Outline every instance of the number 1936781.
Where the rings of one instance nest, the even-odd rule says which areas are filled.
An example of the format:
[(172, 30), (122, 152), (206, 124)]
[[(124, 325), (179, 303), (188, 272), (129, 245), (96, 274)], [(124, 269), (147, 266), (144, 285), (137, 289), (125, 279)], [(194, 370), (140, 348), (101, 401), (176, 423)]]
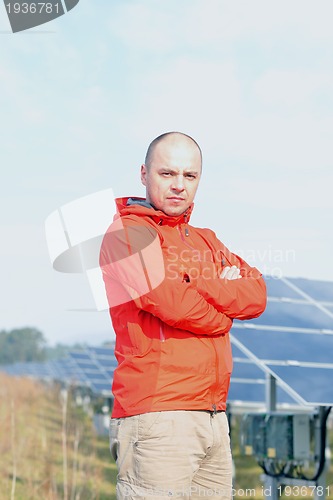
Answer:
[(61, 9), (61, 4), (57, 3), (53, 4), (49, 2), (45, 3), (44, 2), (30, 3), (19, 3), (17, 2), (13, 4), (10, 3), (6, 4), (6, 9), (9, 14), (38, 14), (45, 13), (50, 14), (54, 13), (58, 14)]
[(322, 496), (325, 497), (329, 495), (330, 491), (330, 486), (325, 487), (321, 486), (286, 486), (280, 486), (277, 488), (281, 496), (282, 492), (285, 496), (297, 496), (295, 497), (304, 496), (310, 496), (308, 495), (320, 497)]

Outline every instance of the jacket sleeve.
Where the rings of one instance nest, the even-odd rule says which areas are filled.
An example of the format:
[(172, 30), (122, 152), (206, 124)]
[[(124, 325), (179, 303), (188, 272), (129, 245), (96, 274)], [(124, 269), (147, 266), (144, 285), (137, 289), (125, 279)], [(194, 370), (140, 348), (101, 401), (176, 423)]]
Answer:
[(182, 282), (180, 278), (168, 274), (168, 270), (161, 244), (161, 237), (152, 225), (135, 224), (119, 219), (109, 229), (105, 236), (101, 247), (100, 258), (100, 263), (110, 308), (133, 301), (139, 309), (151, 313), (170, 326), (190, 331), (195, 334), (215, 335), (228, 332), (232, 325), (232, 321), (223, 311), (219, 311), (200, 294), (190, 283)]
[(222, 279), (218, 277), (209, 279), (205, 279), (201, 276), (197, 281), (196, 286), (199, 293), (212, 305), (217, 309), (233, 319), (243, 320), (256, 318), (262, 314), (266, 307), (267, 299), (266, 286), (263, 278), (260, 272), (255, 268), (250, 266), (241, 258), (223, 247), (222, 255), (227, 255), (228, 265), (235, 265), (241, 269), (241, 274), (242, 278), (233, 280)]

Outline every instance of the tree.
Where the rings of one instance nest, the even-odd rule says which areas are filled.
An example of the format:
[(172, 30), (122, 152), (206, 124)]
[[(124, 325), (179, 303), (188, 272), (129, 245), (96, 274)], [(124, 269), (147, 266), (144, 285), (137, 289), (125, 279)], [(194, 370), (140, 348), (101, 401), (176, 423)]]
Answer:
[(27, 328), (15, 329), (8, 331), (4, 330), (0, 331), (0, 364), (8, 364), (20, 361), (44, 361), (46, 358), (46, 340), (42, 332), (35, 328), (25, 327)]

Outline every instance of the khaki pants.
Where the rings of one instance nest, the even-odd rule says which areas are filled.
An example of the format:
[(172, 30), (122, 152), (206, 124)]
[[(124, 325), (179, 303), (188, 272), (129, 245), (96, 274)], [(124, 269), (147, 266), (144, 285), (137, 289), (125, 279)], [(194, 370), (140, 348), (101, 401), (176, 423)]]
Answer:
[(230, 446), (228, 421), (224, 412), (213, 415), (204, 411), (163, 411), (143, 414), (125, 418), (111, 419), (110, 426), (110, 450), (118, 466), (117, 487), (117, 499), (122, 500), (179, 498), (183, 500), (194, 500), (211, 498), (215, 500), (230, 500), (232, 488), (232, 462)]

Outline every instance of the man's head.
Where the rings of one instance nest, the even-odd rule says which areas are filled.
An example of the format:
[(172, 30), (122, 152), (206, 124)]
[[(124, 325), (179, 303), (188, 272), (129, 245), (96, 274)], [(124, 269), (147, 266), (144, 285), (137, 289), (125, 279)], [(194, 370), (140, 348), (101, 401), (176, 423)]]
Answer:
[(188, 135), (178, 132), (169, 132), (158, 137), (150, 144), (146, 156), (145, 162), (141, 167), (141, 180), (146, 189), (146, 198), (156, 209), (161, 210), (168, 215), (175, 216), (182, 214), (192, 203), (197, 190), (201, 174), (202, 164), (202, 157), (201, 150), (197, 143)]

